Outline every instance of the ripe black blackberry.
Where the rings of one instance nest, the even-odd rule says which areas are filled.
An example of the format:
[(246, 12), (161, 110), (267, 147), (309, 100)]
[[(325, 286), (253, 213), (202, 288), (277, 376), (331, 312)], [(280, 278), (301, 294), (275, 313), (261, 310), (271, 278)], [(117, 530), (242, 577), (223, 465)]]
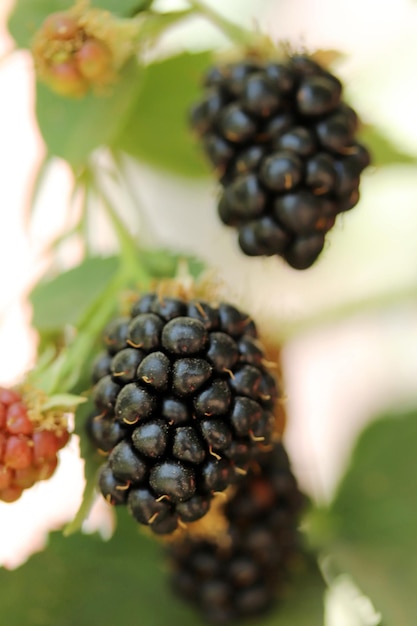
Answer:
[(300, 55), (290, 57), (284, 62), (266, 62), (255, 58), (210, 69), (205, 76), (206, 96), (191, 110), (191, 125), (202, 139), (206, 154), (218, 173), (223, 189), (218, 206), (218, 213), (223, 223), (237, 229), (240, 248), (248, 256), (281, 256), (295, 269), (306, 269), (312, 265), (323, 249), (326, 232), (331, 229), (338, 214), (355, 206), (359, 199), (359, 176), (371, 160), (366, 148), (356, 141), (358, 118), (355, 112), (342, 101), (342, 86), (339, 80), (310, 57)]
[(108, 457), (100, 472), (99, 487), (105, 498), (112, 504), (126, 504), (136, 520), (160, 534), (170, 533), (183, 523), (195, 521), (207, 513), (214, 494), (224, 490), (245, 473), (252, 457), (269, 445), (281, 411), (277, 401), (280, 391), (276, 380), (268, 370), (263, 348), (258, 339), (255, 323), (244, 313), (226, 302), (214, 307), (204, 300), (146, 294), (133, 304), (130, 316), (114, 319), (104, 331), (105, 352), (98, 357), (93, 368), (93, 400), (96, 408), (89, 421), (88, 432), (95, 446)]
[(190, 536), (171, 543), (168, 553), (172, 568), (171, 581), (174, 590), (184, 599), (194, 604), (208, 621), (219, 624), (227, 623), (247, 617), (254, 617), (267, 610), (280, 595), (280, 591), (287, 582), (292, 564), (299, 550), (298, 522), (304, 499), (299, 490), (290, 469), (287, 455), (281, 444), (276, 444), (271, 452), (262, 454), (257, 463), (253, 465), (246, 478), (238, 485), (234, 496), (225, 504), (223, 512), (229, 524), (228, 532), (217, 541), (197, 538)]

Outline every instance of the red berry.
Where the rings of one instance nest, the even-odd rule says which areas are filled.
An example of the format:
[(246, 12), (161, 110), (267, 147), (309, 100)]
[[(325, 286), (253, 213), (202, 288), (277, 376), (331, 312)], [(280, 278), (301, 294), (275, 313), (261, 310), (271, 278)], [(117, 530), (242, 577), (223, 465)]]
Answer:
[(19, 499), (22, 494), (23, 490), (22, 488), (16, 486), (12, 486), (10, 487), (0, 491), (0, 500), (9, 503), (13, 502)]
[(87, 88), (86, 82), (79, 72), (77, 68), (73, 62), (67, 61), (51, 66), (49, 70), (49, 75), (47, 81), (51, 88), (58, 93), (62, 95), (76, 96), (80, 96), (84, 94)]
[(60, 40), (70, 40), (76, 36), (78, 29), (78, 24), (73, 18), (64, 12), (57, 12), (48, 16), (43, 23), (42, 27), (42, 31), (45, 36), (51, 39)]
[(5, 427), (7, 418), (7, 409), (5, 405), (1, 404), (0, 405), (0, 428), (2, 429)]
[(24, 468), (15, 470), (14, 475), (13, 485), (23, 489), (29, 488), (33, 486), (36, 481), (37, 483), (39, 470), (32, 466)]
[(85, 42), (75, 55), (78, 70), (82, 76), (90, 80), (104, 78), (109, 69), (111, 64), (111, 54), (109, 50), (105, 45), (94, 39), (90, 39)]
[(33, 459), (33, 451), (31, 446), (31, 442), (26, 436), (20, 435), (21, 436), (12, 435), (7, 442), (4, 457), (4, 463), (13, 469), (22, 469), (30, 466)]
[(54, 432), (57, 444), (57, 449), (59, 450), (63, 448), (68, 442), (70, 438), (70, 433), (66, 430), (61, 430), (63, 431), (58, 431)]
[(0, 403), (8, 406), (16, 402), (20, 401), (20, 396), (18, 393), (11, 389), (7, 389), (2, 387), (0, 387)]
[(27, 414), (27, 409), (23, 402), (17, 402), (10, 406), (7, 415), (7, 429), (9, 433), (14, 434), (30, 435), (33, 431), (33, 423), (29, 418)]
[(12, 481), (13, 475), (13, 471), (8, 467), (4, 465), (0, 465), (0, 491), (4, 489), (8, 488)]
[(42, 431), (38, 431), (33, 434), (33, 452), (34, 464), (41, 465), (46, 461), (52, 460), (54, 459), (59, 448), (59, 442), (53, 431), (44, 430)]
[(37, 468), (37, 481), (50, 479), (54, 473), (58, 464), (58, 459), (55, 455), (55, 457), (48, 460), (42, 464), (42, 466)]

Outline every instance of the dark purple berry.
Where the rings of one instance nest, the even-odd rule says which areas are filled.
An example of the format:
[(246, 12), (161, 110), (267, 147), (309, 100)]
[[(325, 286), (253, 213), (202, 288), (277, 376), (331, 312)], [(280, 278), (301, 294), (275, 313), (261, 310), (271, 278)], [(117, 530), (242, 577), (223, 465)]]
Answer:
[(187, 311), (187, 315), (202, 322), (205, 327), (207, 331), (215, 330), (219, 327), (219, 320), (218, 311), (206, 302), (198, 300), (193, 300), (188, 303)]
[(279, 93), (286, 94), (292, 90), (294, 86), (294, 77), (290, 69), (283, 64), (275, 63), (271, 62), (266, 64), (264, 71), (266, 78), (273, 89)]
[(168, 440), (168, 424), (163, 420), (152, 420), (137, 427), (132, 433), (132, 441), (134, 448), (147, 457), (154, 458), (158, 458), (162, 456), (167, 448)]
[(282, 192), (290, 190), (299, 184), (303, 175), (303, 164), (299, 157), (288, 151), (279, 151), (272, 154), (264, 159), (261, 166), (259, 175), (262, 182), (266, 187), (272, 191)]
[(262, 117), (268, 117), (278, 109), (282, 103), (282, 99), (277, 91), (273, 89), (270, 82), (266, 76), (261, 72), (257, 72), (251, 74), (245, 82), (241, 98), (244, 108), (250, 113)]
[(232, 441), (232, 433), (225, 420), (216, 418), (214, 419), (205, 419), (201, 420), (200, 425), (201, 431), (204, 438), (208, 445), (213, 449), (217, 451), (222, 451), (228, 448)]
[(126, 436), (126, 429), (118, 422), (111, 417), (92, 414), (90, 417), (87, 424), (87, 432), (92, 441), (99, 450), (103, 452), (108, 452), (112, 450), (116, 444)]
[(336, 109), (340, 102), (341, 92), (341, 84), (337, 79), (322, 75), (315, 75), (311, 76), (307, 76), (301, 83), (297, 91), (296, 98), (297, 104), (299, 111), (302, 115), (313, 116), (328, 114)]
[(213, 457), (213, 458), (206, 461), (201, 468), (201, 484), (205, 491), (209, 492), (224, 491), (231, 481), (231, 474), (232, 474), (230, 462), (223, 458), (218, 459)]
[(147, 525), (151, 524), (158, 519), (163, 519), (169, 516), (172, 510), (170, 504), (165, 500), (158, 500), (147, 488), (133, 488), (130, 491), (127, 501), (127, 505), (130, 512), (137, 521), (142, 524)]
[(262, 159), (265, 155), (265, 148), (261, 145), (255, 144), (244, 149), (236, 155), (235, 162), (234, 160), (235, 171), (236, 175), (256, 171)]
[(98, 479), (98, 485), (101, 492), (105, 499), (112, 505), (120, 505), (126, 502), (129, 484), (125, 481), (121, 481), (116, 479), (110, 467), (105, 463), (100, 469)]
[(224, 102), (220, 92), (216, 88), (208, 90), (205, 99), (201, 102), (193, 106), (190, 115), (190, 119), (191, 125), (196, 132), (200, 134), (206, 133), (212, 126), (216, 118), (223, 108)]
[(317, 149), (317, 143), (313, 134), (313, 133), (303, 126), (296, 126), (294, 127), (278, 137), (273, 143), (274, 150), (279, 151), (286, 151), (293, 152), (301, 157), (308, 157), (314, 154)]
[(345, 112), (337, 112), (332, 115), (327, 117), (316, 125), (316, 131), (321, 145), (332, 152), (340, 154), (346, 154), (354, 142), (354, 137), (356, 128)]
[(98, 382), (101, 378), (111, 373), (110, 372), (111, 356), (107, 352), (103, 352), (98, 355), (94, 361), (92, 368), (92, 380), (94, 384)]
[(152, 488), (158, 496), (166, 495), (174, 502), (180, 502), (185, 501), (193, 496), (196, 488), (196, 480), (194, 471), (190, 468), (179, 462), (166, 461), (156, 465), (151, 469), (149, 482)]
[(209, 342), (207, 352), (207, 357), (216, 372), (220, 373), (231, 370), (238, 360), (239, 354), (236, 342), (227, 334), (223, 332), (213, 332), (209, 334)]
[(238, 341), (239, 359), (240, 362), (256, 366), (260, 366), (265, 357), (262, 347), (258, 341), (254, 338), (249, 336), (244, 336)]
[(187, 406), (183, 401), (176, 398), (167, 397), (163, 399), (162, 406), (161, 414), (164, 419), (170, 424), (182, 424), (188, 421), (190, 417), (189, 410)]
[(149, 354), (142, 360), (137, 370), (137, 378), (146, 385), (148, 385), (157, 391), (163, 391), (167, 389), (170, 378), (171, 368), (171, 364), (167, 356), (163, 352), (157, 351)]
[(295, 193), (289, 193), (277, 198), (274, 204), (274, 215), (276, 219), (280, 223), (291, 232), (300, 235), (306, 235), (311, 234), (315, 231), (320, 229), (321, 218), (320, 205), (320, 201), (317, 196), (308, 191), (301, 190)]
[(263, 412), (262, 408), (258, 402), (246, 396), (236, 396), (231, 416), (231, 422), (236, 432), (240, 436), (248, 436), (256, 422), (260, 420)]
[(162, 334), (162, 346), (171, 353), (178, 355), (192, 355), (197, 354), (203, 350), (207, 341), (207, 333), (204, 324), (199, 320), (187, 317), (177, 317), (166, 324), (163, 329)]
[(267, 198), (265, 193), (261, 188), (257, 176), (250, 174), (247, 174), (236, 177), (233, 183), (225, 189), (225, 195), (228, 203), (231, 207), (234, 214), (244, 219), (249, 219), (261, 215), (264, 210)]
[(172, 451), (174, 457), (179, 460), (197, 464), (201, 463), (204, 459), (206, 455), (204, 447), (193, 426), (184, 426), (175, 428)]
[(175, 394), (181, 396), (186, 396), (194, 393), (202, 387), (210, 378), (212, 372), (212, 368), (207, 360), (198, 358), (186, 358), (176, 360), (174, 364), (173, 371), (172, 387)]
[(233, 143), (244, 143), (254, 137), (257, 129), (254, 121), (248, 114), (244, 112), (240, 106), (236, 104), (230, 104), (225, 107), (219, 118), (219, 127), (221, 132), (225, 138)]
[(133, 318), (140, 314), (145, 313), (149, 313), (152, 311), (152, 307), (157, 298), (157, 295), (153, 293), (149, 293), (142, 296), (132, 305), (131, 312), (131, 317)]
[(147, 473), (147, 468), (145, 462), (141, 459), (140, 459), (127, 441), (120, 441), (112, 451), (108, 459), (108, 463), (112, 471), (115, 478), (124, 482), (128, 481), (134, 483), (139, 483), (144, 479)]
[(248, 315), (240, 311), (232, 305), (224, 303), (219, 304), (220, 331), (228, 334), (234, 338), (238, 338), (242, 335), (248, 333), (252, 323), (252, 321)]
[(251, 221), (239, 228), (239, 244), (242, 250), (249, 256), (258, 256), (262, 255), (269, 256), (276, 254), (282, 254), (288, 245), (291, 239), (290, 235), (280, 226), (276, 222), (272, 217), (266, 215), (259, 219)]
[(198, 415), (203, 417), (220, 416), (227, 414), (231, 401), (231, 392), (228, 384), (222, 380), (214, 380), (212, 384), (206, 389), (196, 396), (193, 404)]
[(161, 296), (154, 301), (152, 307), (152, 312), (160, 316), (166, 321), (185, 314), (186, 309), (186, 305), (183, 300), (179, 298), (169, 297), (163, 297)]
[(162, 329), (164, 325), (160, 317), (153, 313), (146, 313), (138, 315), (132, 319), (129, 325), (127, 343), (131, 346), (137, 348), (141, 348), (146, 351), (153, 350), (159, 347), (160, 343), (160, 337)]
[(204, 137), (203, 143), (205, 151), (212, 165), (220, 170), (224, 170), (232, 159), (234, 152), (232, 145), (225, 139), (219, 135), (211, 132)]
[(324, 246), (324, 234), (318, 233), (304, 237), (298, 237), (285, 253), (285, 258), (291, 267), (301, 270), (309, 268), (319, 256)]
[(185, 502), (181, 502), (176, 504), (176, 510), (181, 520), (185, 522), (192, 522), (197, 520), (203, 517), (208, 511), (210, 507), (210, 502), (209, 498), (197, 494), (193, 496)]
[(133, 348), (125, 348), (114, 355), (114, 356), (111, 362), (111, 371), (113, 379), (120, 384), (124, 384), (132, 382), (137, 379), (137, 369), (146, 354), (141, 350)]
[(307, 186), (312, 188), (313, 192), (318, 195), (331, 191), (334, 187), (336, 183), (336, 175), (334, 158), (325, 152), (320, 152), (308, 159), (306, 166), (306, 170), (305, 181)]
[(261, 372), (258, 368), (251, 365), (243, 365), (234, 371), (234, 375), (231, 379), (230, 383), (236, 394), (249, 397), (256, 400), (259, 396), (259, 388), (261, 381)]
[(128, 327), (130, 319), (127, 317), (120, 317), (111, 321), (106, 327), (103, 334), (104, 342), (107, 348), (108, 352), (112, 355), (127, 346), (126, 342), (128, 337)]
[(146, 390), (140, 387), (135, 383), (129, 383), (121, 389), (118, 395), (115, 407), (115, 414), (118, 420), (128, 425), (132, 425), (141, 420), (151, 417), (156, 408), (157, 403), (155, 397)]
[(115, 405), (117, 397), (121, 389), (120, 385), (113, 381), (111, 376), (107, 375), (100, 379), (96, 384), (93, 391), (93, 399), (95, 404), (98, 409), (106, 413), (113, 409)]

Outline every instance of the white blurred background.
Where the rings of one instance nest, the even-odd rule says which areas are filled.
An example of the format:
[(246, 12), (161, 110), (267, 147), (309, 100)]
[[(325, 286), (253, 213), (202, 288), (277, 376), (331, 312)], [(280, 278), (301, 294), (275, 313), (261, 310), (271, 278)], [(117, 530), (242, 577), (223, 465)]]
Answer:
[[(370, 168), (363, 178), (361, 204), (340, 220), (329, 235), (327, 247), (316, 265), (306, 272), (295, 272), (275, 259), (260, 260), (241, 257), (233, 233), (219, 224), (214, 211), (215, 192), (212, 180), (203, 184), (176, 179), (164, 174), (164, 186), (158, 171), (129, 164), (131, 183), (140, 182), (140, 199), (157, 242), (198, 254), (221, 271), (237, 300), (270, 329), (284, 331), (296, 321), (324, 315), (334, 320), (306, 328), (285, 344), (284, 362), (288, 409), (286, 441), (300, 484), (320, 502), (328, 501), (344, 469), (357, 433), (372, 418), (389, 409), (417, 405), (417, 166)], [(417, 2), (410, 0), (232, 0), (227, 3), (213, 0), (209, 3), (235, 21), (258, 25), (274, 39), (284, 39), (311, 49), (328, 47), (346, 53), (337, 70), (346, 85), (346, 92), (365, 121), (379, 125), (394, 142), (417, 157), (417, 125), (414, 106), (417, 99)], [(64, 225), (71, 180), (65, 164), (56, 162), (43, 186), (35, 223), (29, 238), (26, 223), (31, 186), (44, 149), (34, 119), (33, 71), (30, 58), (24, 52), (15, 52), (0, 64), (0, 178), (1, 182), (0, 237), (0, 385), (15, 383), (33, 359), (35, 338), (29, 329), (30, 312), (24, 302), (25, 292), (49, 263), (41, 252)], [(36, 486), (13, 505), (0, 504), (0, 563), (10, 567), (18, 565), (29, 551), (41, 547), (45, 531), (71, 517), (79, 504), (83, 481), (76, 440), (62, 454), (59, 470), (51, 481)], [(224, 40), (212, 27), (198, 20), (167, 37), (165, 46), (203, 47), (224, 44)], [(12, 48), (4, 23), (12, 2), (3, 0), (0, 7), (0, 56)], [(344, 611), (337, 617), (329, 617), (329, 624), (342, 626), (361, 623)], [(180, 5), (175, 0), (157, 3), (169, 9)], [(357, 312), (344, 317), (340, 312), (350, 307)], [(372, 305), (379, 300), (387, 303), (382, 309)]]

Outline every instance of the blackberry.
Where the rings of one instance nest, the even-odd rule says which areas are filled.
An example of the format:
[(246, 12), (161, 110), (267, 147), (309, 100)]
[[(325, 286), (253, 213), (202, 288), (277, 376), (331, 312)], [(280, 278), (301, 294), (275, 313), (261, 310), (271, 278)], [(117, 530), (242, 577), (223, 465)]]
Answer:
[(269, 609), (278, 598), (282, 589), (287, 587), (291, 578), (291, 571), (301, 552), (298, 525), (304, 501), (290, 468), (288, 458), (282, 444), (277, 443), (270, 452), (263, 453), (251, 467), (244, 481), (238, 484), (235, 493), (223, 507), (222, 512), (228, 522), (228, 531), (219, 539), (206, 539), (190, 536), (172, 542), (167, 550), (172, 572), (171, 584), (178, 595), (195, 606), (208, 621), (219, 624), (257, 616)]
[(106, 327), (104, 338), (107, 349), (93, 368), (93, 400), (95, 409), (88, 422), (88, 433), (93, 444), (103, 454), (108, 455), (99, 478), (99, 488), (110, 503), (126, 504), (138, 522), (149, 525), (157, 534), (170, 533), (180, 524), (196, 520), (206, 514), (214, 495), (237, 481), (254, 457), (264, 449), (271, 438), (275, 423), (275, 400), (280, 392), (274, 378), (266, 369), (266, 361), (254, 322), (248, 315), (229, 303), (211, 304), (203, 300), (146, 294), (133, 304), (130, 316), (116, 319)]
[(200, 137), (207, 156), (216, 170), (222, 187), (217, 207), (220, 221), (238, 231), (238, 244), (247, 256), (280, 256), (294, 269), (306, 269), (314, 263), (324, 247), (324, 236), (334, 225), (337, 215), (354, 207), (359, 199), (360, 174), (370, 163), (369, 151), (355, 140), (359, 122), (354, 110), (343, 102), (343, 86), (338, 79), (313, 59), (303, 55), (294, 55), (279, 63), (253, 58), (209, 69), (203, 81), (207, 89), (206, 94), (190, 113), (190, 125)]

